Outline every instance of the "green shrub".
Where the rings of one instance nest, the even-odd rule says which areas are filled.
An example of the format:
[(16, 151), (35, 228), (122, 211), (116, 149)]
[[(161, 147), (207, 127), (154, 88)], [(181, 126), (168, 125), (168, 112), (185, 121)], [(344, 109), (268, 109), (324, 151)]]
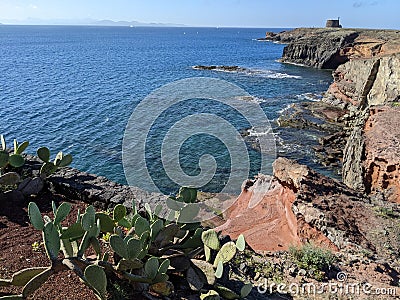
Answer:
[(382, 218), (393, 219), (397, 218), (400, 216), (391, 208), (381, 207), (377, 207), (376, 210), (379, 216), (384, 217)]
[(318, 280), (322, 279), (327, 271), (329, 271), (337, 260), (336, 256), (329, 250), (318, 247), (310, 243), (307, 243), (300, 247), (295, 247), (291, 246), (289, 249), (289, 253), (298, 267), (306, 270)]

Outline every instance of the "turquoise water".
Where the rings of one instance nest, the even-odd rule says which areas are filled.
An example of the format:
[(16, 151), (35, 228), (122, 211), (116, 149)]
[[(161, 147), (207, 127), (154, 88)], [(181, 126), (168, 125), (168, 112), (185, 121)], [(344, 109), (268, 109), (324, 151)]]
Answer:
[[(284, 46), (267, 42), (259, 42), (255, 39), (263, 36), (268, 29), (210, 28), (149, 28), (69, 26), (0, 26), (0, 78), (0, 131), (9, 140), (15, 137), (19, 140), (28, 139), (31, 143), (28, 152), (33, 153), (38, 146), (46, 145), (55, 152), (61, 150), (74, 156), (73, 166), (85, 171), (104, 176), (122, 183), (126, 183), (121, 160), (121, 149), (124, 130), (130, 116), (137, 104), (153, 90), (176, 80), (199, 76), (224, 79), (239, 86), (257, 98), (270, 120), (276, 119), (281, 111), (290, 104), (304, 99), (306, 93), (318, 94), (326, 90), (331, 80), (330, 72), (278, 63)], [(296, 158), (309, 165), (317, 167), (310, 147), (314, 144), (319, 133), (306, 133), (294, 130), (278, 130), (278, 154)], [(232, 73), (192, 70), (193, 65), (237, 65), (245, 68), (249, 71)], [(209, 149), (213, 152), (224, 151), (223, 146), (216, 141), (205, 140), (204, 144), (215, 144), (217, 148)], [(174, 108), (170, 116), (179, 116), (188, 110), (183, 106)], [(218, 183), (225, 178), (221, 175), (208, 190), (218, 190)], [(206, 111), (210, 108), (191, 105), (190, 111)], [(157, 162), (149, 162), (150, 167), (156, 170), (163, 167)], [(164, 132), (155, 127), (152, 138), (160, 136)], [(219, 174), (223, 174), (229, 167), (221, 164)], [(190, 140), (182, 151), (190, 151)], [(162, 188), (167, 191), (176, 187), (167, 185)], [(257, 173), (257, 166), (253, 166), (252, 174)], [(187, 173), (197, 173), (195, 168)], [(196, 155), (202, 155), (205, 151), (201, 151)], [(149, 158), (157, 153), (149, 153)], [(198, 142), (192, 141), (192, 147)]]

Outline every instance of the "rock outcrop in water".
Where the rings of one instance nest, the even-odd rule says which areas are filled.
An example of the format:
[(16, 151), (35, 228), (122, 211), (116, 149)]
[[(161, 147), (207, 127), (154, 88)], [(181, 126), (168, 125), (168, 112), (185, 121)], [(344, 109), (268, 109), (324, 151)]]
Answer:
[(199, 65), (191, 67), (196, 70), (206, 70), (213, 71), (232, 72), (243, 72), (247, 70), (248, 69), (237, 66), (220, 66), (212, 65), (208, 66), (204, 65)]

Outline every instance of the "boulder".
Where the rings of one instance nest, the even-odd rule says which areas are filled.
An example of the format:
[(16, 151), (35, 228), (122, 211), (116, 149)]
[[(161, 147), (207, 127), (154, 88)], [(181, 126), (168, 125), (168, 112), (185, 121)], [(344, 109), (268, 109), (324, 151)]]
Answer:
[(270, 190), (264, 189), (270, 182), (269, 178), (261, 175), (253, 180), (249, 180), (243, 185), (242, 192), (234, 204), (224, 215), (225, 223), (216, 229), (234, 239), (243, 233), (247, 242), (252, 249), (258, 252), (287, 250), (290, 246), (310, 242), (334, 250), (360, 246), (373, 249), (374, 247), (365, 236), (366, 229), (363, 222), (369, 218), (373, 218), (373, 213), (365, 204), (366, 199), (360, 194), (336, 180), (324, 176), (305, 166), (284, 158), (278, 158), (274, 163), (274, 176)]
[(40, 177), (36, 177), (34, 178), (27, 178), (20, 183), (18, 187), (18, 190), (26, 197), (39, 194), (43, 189), (44, 187), (44, 180)]
[(138, 209), (143, 209), (145, 203), (149, 203), (153, 206), (155, 206), (159, 203), (164, 203), (166, 199), (166, 196), (156, 193), (151, 193), (143, 190), (136, 187), (132, 187), (113, 182), (104, 177), (82, 172), (76, 169), (68, 167), (66, 167), (59, 170), (47, 179), (51, 190), (56, 193), (62, 194), (73, 199), (78, 199), (96, 206), (103, 209), (111, 208), (118, 204), (122, 204), (129, 208), (133, 207), (131, 202), (135, 203)]

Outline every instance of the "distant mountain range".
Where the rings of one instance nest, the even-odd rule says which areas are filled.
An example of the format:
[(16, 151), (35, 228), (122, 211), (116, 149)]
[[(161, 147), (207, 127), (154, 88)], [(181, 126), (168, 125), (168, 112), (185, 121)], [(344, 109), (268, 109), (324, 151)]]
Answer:
[(105, 20), (83, 19), (58, 19), (46, 20), (33, 18), (29, 18), (24, 20), (0, 20), (1, 24), (6, 25), (80, 25), (103, 26), (116, 26), (141, 27), (145, 26), (150, 27), (183, 27), (186, 26), (182, 24), (164, 23), (146, 23), (135, 21), (121, 21)]

